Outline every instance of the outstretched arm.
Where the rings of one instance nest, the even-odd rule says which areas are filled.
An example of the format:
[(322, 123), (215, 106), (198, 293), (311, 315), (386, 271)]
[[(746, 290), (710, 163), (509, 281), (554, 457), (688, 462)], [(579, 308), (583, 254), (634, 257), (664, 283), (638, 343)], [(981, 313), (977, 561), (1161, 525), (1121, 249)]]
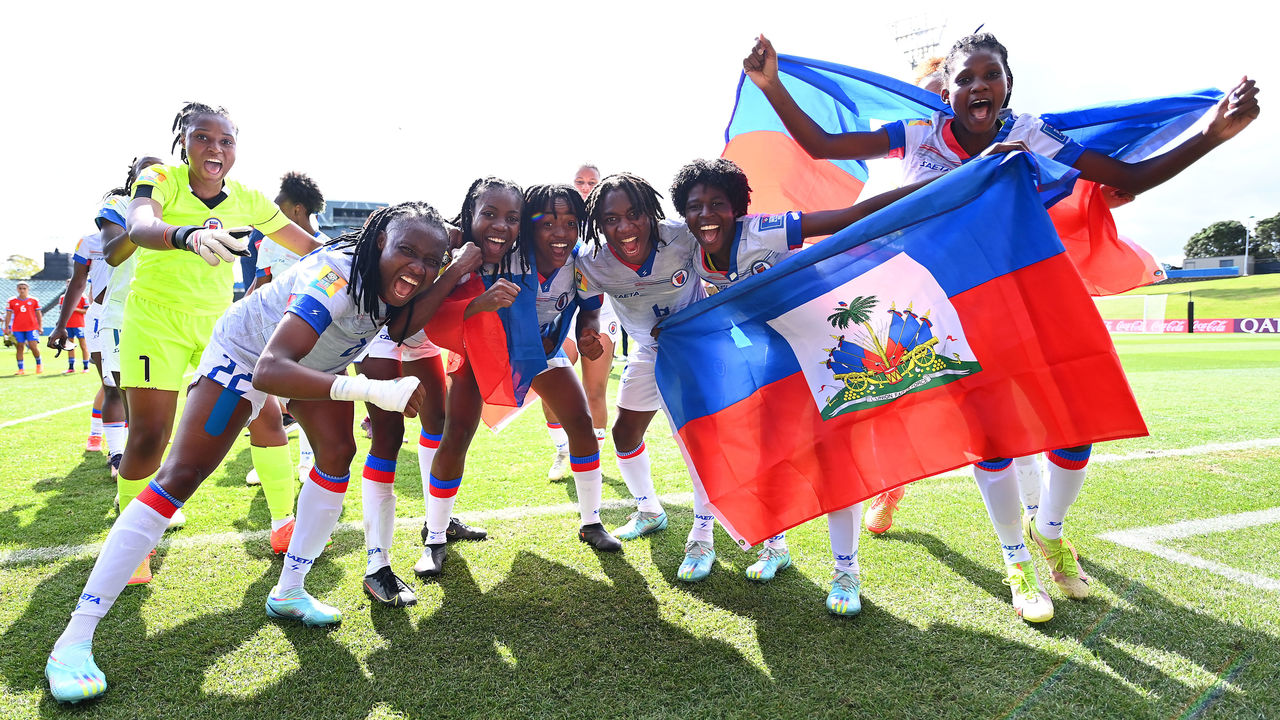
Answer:
[(891, 151), (888, 132), (882, 129), (872, 132), (828, 133), (801, 109), (782, 83), (778, 70), (777, 54), (769, 40), (761, 34), (751, 52), (743, 61), (744, 72), (764, 94), (796, 142), (813, 158), (848, 159), (864, 160), (883, 157)]
[(1214, 116), (1202, 131), (1166, 153), (1132, 164), (1117, 160), (1101, 153), (1085, 150), (1074, 164), (1084, 178), (1133, 194), (1141, 193), (1170, 179), (1218, 146), (1235, 136), (1259, 116), (1260, 109), (1257, 99), (1258, 89), (1254, 81), (1246, 77), (1218, 105)]
[(801, 219), (801, 235), (805, 238), (832, 234), (875, 212), (884, 208), (930, 183), (931, 179), (905, 186), (886, 192), (843, 209), (802, 213)]

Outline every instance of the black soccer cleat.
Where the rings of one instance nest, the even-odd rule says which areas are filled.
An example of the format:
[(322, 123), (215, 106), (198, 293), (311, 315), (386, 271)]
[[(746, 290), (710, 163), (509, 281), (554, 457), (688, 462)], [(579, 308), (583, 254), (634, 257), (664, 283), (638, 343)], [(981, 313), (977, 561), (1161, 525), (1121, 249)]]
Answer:
[(594, 523), (579, 528), (579, 540), (602, 552), (618, 552), (622, 550), (622, 543), (605, 529), (601, 523)]
[(441, 543), (433, 545), (429, 544), (424, 545), (423, 554), (413, 568), (416, 575), (420, 578), (436, 577), (441, 575), (447, 555), (447, 544)]
[(384, 566), (372, 574), (364, 577), (363, 586), (366, 594), (373, 600), (381, 604), (391, 607), (406, 607), (416, 604), (417, 600), (416, 596), (413, 592), (399, 577), (395, 575), (390, 566)]
[[(481, 541), (487, 539), (487, 530), (471, 527), (464, 523), (458, 517), (451, 517), (445, 533), (446, 542), (463, 541)], [(425, 521), (420, 534), (424, 544), (428, 544), (429, 532), (427, 523)]]

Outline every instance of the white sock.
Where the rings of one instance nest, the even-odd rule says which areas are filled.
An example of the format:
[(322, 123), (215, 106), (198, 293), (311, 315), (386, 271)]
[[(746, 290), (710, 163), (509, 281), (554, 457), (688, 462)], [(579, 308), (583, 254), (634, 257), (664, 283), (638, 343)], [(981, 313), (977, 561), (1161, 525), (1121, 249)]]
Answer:
[(298, 465), (300, 478), (305, 478), (314, 464), (314, 453), (308, 437), (299, 424), (298, 430), (299, 454), (299, 461)]
[(616, 452), (619, 470), (628, 489), (636, 500), (638, 509), (645, 512), (662, 513), (663, 509), (655, 491), (650, 472), (650, 463), (646, 446), (643, 441), (638, 447), (626, 452)]
[(276, 588), (279, 592), (303, 586), (306, 574), (323, 551), (341, 515), (343, 500), (349, 479), (349, 474), (340, 477), (328, 475), (313, 466), (308, 482), (304, 483), (298, 495), (295, 527)]
[(602, 497), (602, 473), (599, 460), (599, 452), (590, 456), (584, 457), (571, 456), (571, 464), (578, 501), (581, 526), (600, 523), (600, 509)]
[(91, 423), (90, 436), (103, 436), (104, 424), (99, 411), (95, 409), (91, 415)]
[(102, 429), (108, 450), (109, 457), (123, 453), (127, 439), (127, 429), (125, 421), (104, 423)]
[(1064, 450), (1056, 450), (1046, 454), (1048, 468), (1047, 490), (1043, 497), (1040, 509), (1036, 516), (1036, 528), (1040, 535), (1048, 539), (1060, 539), (1063, 534), (1063, 525), (1066, 514), (1079, 495), (1086, 475), (1086, 468), (1091, 452), (1091, 446), (1082, 452), (1071, 452)]
[(1035, 514), (1040, 504), (1043, 472), (1039, 454), (1013, 459), (1022, 504), (1027, 514)]
[(363, 471), (362, 484), (363, 525), (365, 537), (367, 562), (366, 576), (384, 567), (389, 565), (394, 532), (396, 497), (394, 491), (394, 482), (396, 462), (368, 455)]
[(973, 466), (975, 479), (1001, 546), (1001, 551), (1005, 564), (1028, 562), (1031, 557), (1022, 536), (1021, 521), (1021, 504), (1019, 499), (1016, 475), (1008, 458), (996, 461), (979, 463)]
[(785, 533), (781, 533), (765, 540), (764, 546), (772, 549), (785, 552), (789, 549), (785, 538)]
[(122, 510), (102, 546), (99, 556), (71, 615), (76, 621), (70, 624), (55, 644), (55, 649), (70, 644), (91, 640), (98, 621), (107, 613), (133, 573), (155, 546), (168, 526), (169, 518), (155, 510), (140, 493), (141, 502), (130, 502)]
[(429, 475), (427, 509), (426, 517), (428, 530), (427, 543), (433, 545), (446, 542), (446, 533), (462, 477), (449, 480), (441, 480), (433, 475)]
[(602, 448), (606, 438), (607, 434), (605, 428), (601, 427), (594, 428), (595, 436), (597, 440)]
[(556, 448), (557, 454), (566, 454), (569, 452), (568, 445), (568, 437), (566, 432), (560, 423), (554, 423), (548, 422), (546, 425), (550, 437)]
[(827, 518), (831, 551), (833, 556), (835, 569), (857, 575), (861, 572), (858, 557), (858, 549), (862, 511), (862, 502), (852, 506), (826, 514)]
[(689, 541), (713, 542), (713, 534), (715, 523), (715, 519), (710, 509), (705, 491), (699, 482), (693, 482), (693, 501), (694, 521), (687, 539)]
[(278, 530), (290, 522), (294, 521), (294, 517), (291, 515), (276, 519), (271, 519), (271, 528), (273, 531)]
[(438, 450), (442, 435), (437, 435), (428, 434), (424, 429), (420, 433), (417, 454), (421, 477), (424, 506), (428, 504), (431, 495), (430, 476), (432, 463)]

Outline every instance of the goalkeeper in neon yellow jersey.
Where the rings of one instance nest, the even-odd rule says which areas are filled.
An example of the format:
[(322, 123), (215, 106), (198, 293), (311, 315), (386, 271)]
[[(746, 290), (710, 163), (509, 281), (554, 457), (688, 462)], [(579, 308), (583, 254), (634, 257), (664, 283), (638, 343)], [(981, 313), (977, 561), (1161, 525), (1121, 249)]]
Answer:
[[(153, 166), (143, 171), (134, 184), (126, 219), (130, 240), (138, 246), (135, 271), (125, 308), (120, 346), (121, 381), (130, 410), (130, 431), (117, 480), (121, 510), (142, 490), (158, 469), (172, 429), (179, 391), (184, 387), (186, 372), (198, 365), (215, 323), (232, 303), (233, 261), (245, 253), (250, 225), (292, 251), (304, 255), (318, 246), (313, 238), (283, 215), (274, 203), (261, 193), (226, 178), (236, 159), (237, 129), (225, 109), (188, 102), (174, 119), (174, 148), (180, 148), (182, 164)], [(292, 506), (292, 474), (286, 445), (271, 450), (286, 460), (254, 453), (263, 483), (288, 483), (287, 502)], [(150, 580), (149, 560), (142, 562), (131, 582), (138, 584)]]

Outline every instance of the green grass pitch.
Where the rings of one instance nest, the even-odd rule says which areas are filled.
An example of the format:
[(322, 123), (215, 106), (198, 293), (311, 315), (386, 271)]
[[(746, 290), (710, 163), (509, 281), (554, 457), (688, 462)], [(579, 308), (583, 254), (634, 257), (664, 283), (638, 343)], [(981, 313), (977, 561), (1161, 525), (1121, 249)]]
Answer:
[[(87, 406), (2, 428), (5, 464), (0, 472), (0, 718), (190, 718), (774, 718), (778, 717), (887, 718), (1280, 718), (1280, 594), (1102, 539), (1104, 533), (1275, 508), (1280, 499), (1280, 337), (1118, 336), (1117, 346), (1152, 435), (1098, 446), (1082, 496), (1067, 524), (1094, 584), (1093, 598), (1072, 602), (1050, 585), (1057, 612), (1053, 621), (1033, 627), (1013, 615), (996, 544), (973, 480), (957, 473), (912, 484), (888, 534), (860, 538), (864, 610), (857, 618), (831, 618), (823, 606), (831, 568), (824, 521), (813, 522), (788, 533), (796, 566), (765, 585), (749, 583), (742, 572), (753, 559), (718, 531), (716, 567), (708, 581), (690, 586), (674, 578), (692, 516), (689, 504), (669, 503), (670, 529), (629, 544), (620, 555), (598, 555), (576, 540), (577, 512), (557, 507), (573, 501), (572, 483), (544, 480), (550, 454), (538, 411), (527, 412), (499, 436), (480, 430), (456, 510), (490, 530), (490, 541), (452, 546), (444, 578), (425, 585), (412, 576), (423, 504), (412, 433), (399, 458), (395, 569), (416, 589), (420, 603), (404, 611), (371, 606), (359, 588), (364, 566), (359, 481), (351, 483), (341, 529), (307, 581), (312, 592), (345, 611), (341, 627), (325, 632), (267, 620), (262, 604), (281, 567), (261, 532), (270, 525), (261, 492), (242, 483), (251, 463), (244, 439), (186, 507), (189, 522), (158, 551), (152, 585), (127, 589), (100, 627), (94, 649), (111, 687), (101, 700), (71, 709), (49, 698), (41, 669), (93, 564), (92, 550), (115, 519), (104, 455), (84, 453)], [(1168, 548), (1279, 580), (1280, 525), (1266, 525), (1168, 540)], [(0, 424), (90, 400), (95, 378), (91, 375), (12, 377), (13, 356), (0, 357)], [(688, 478), (665, 428), (655, 425), (649, 439), (658, 491), (667, 495), (688, 493)], [(629, 497), (605, 447), (605, 501)], [(605, 510), (606, 525), (622, 523), (626, 509)], [(50, 372), (65, 368), (65, 361), (48, 359)]]

